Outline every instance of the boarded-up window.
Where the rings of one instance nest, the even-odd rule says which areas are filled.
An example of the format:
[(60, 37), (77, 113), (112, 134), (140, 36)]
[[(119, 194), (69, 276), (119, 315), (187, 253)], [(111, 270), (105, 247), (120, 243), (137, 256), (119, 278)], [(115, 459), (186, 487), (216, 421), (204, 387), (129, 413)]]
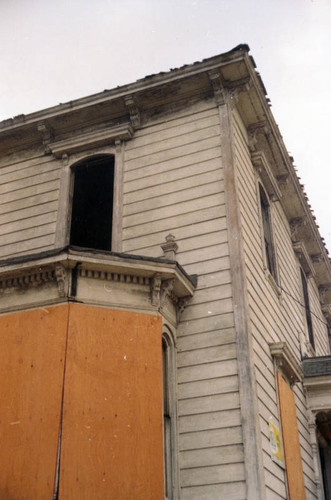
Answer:
[(114, 164), (114, 156), (102, 156), (87, 160), (74, 168), (74, 186), (71, 223), (70, 240), (71, 245), (102, 250), (111, 250), (112, 232), (113, 204)]
[(289, 385), (279, 372), (277, 374), (281, 420), (287, 477), (289, 500), (306, 500), (304, 484), (303, 473), (300, 449), (296, 410), (294, 395)]
[(163, 335), (162, 342), (163, 375), (163, 416), (164, 460), (164, 475), (165, 497), (169, 500), (173, 498), (173, 456), (172, 452), (173, 446), (173, 431), (172, 427), (173, 423), (171, 393), (171, 380), (173, 375), (171, 372), (171, 346), (167, 337)]

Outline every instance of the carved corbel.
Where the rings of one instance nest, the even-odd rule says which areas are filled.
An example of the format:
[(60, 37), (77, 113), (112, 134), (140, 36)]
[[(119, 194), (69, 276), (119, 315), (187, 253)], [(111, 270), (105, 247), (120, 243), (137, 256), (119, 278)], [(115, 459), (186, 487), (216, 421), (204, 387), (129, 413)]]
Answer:
[(121, 152), (122, 148), (122, 141), (120, 139), (116, 139), (118, 140), (115, 140), (115, 149), (117, 154), (119, 154)]
[(331, 284), (323, 284), (325, 285), (320, 285), (319, 288), (320, 301), (322, 305), (322, 306), (327, 304), (326, 299), (326, 293), (331, 290)]
[(319, 263), (323, 262), (323, 257), (321, 253), (317, 253), (319, 254), (312, 254), (311, 253), (310, 258), (313, 263)]
[(280, 186), (286, 186), (288, 184), (289, 180), (289, 174), (284, 174), (282, 175), (277, 175), (276, 178), (277, 181)]
[(215, 71), (209, 71), (208, 74), (209, 79), (212, 85), (215, 99), (217, 105), (224, 105), (226, 102), (226, 97), (225, 90), (222, 84), (221, 80), (220, 73), (219, 73)]
[(162, 283), (160, 293), (160, 310), (164, 306), (166, 299), (171, 296), (172, 291), (174, 287), (175, 280), (174, 279), (170, 279), (163, 282)]
[(55, 269), (55, 275), (57, 282), (59, 297), (65, 297), (66, 293), (65, 292), (65, 286), (66, 272), (65, 268), (61, 265), (57, 265)]
[(303, 227), (307, 225), (307, 221), (306, 218), (302, 217), (297, 217), (299, 218), (294, 218), (290, 220), (290, 226), (291, 236), (292, 242), (298, 241), (297, 240), (297, 232), (300, 227)]
[(131, 123), (134, 129), (140, 126), (141, 122), (140, 113), (132, 95), (126, 95), (124, 98), (125, 104), (127, 107), (129, 111)]
[(67, 153), (63, 153), (62, 156), (62, 164), (64, 167), (68, 165), (69, 163), (69, 155)]
[(150, 282), (151, 292), (151, 302), (153, 306), (158, 307), (160, 306), (160, 294), (161, 286), (162, 282), (160, 274), (155, 274), (151, 280)]
[(42, 136), (42, 141), (44, 146), (44, 150), (46, 154), (50, 154), (51, 152), (50, 147), (49, 147), (54, 137), (53, 131), (49, 124), (45, 121), (40, 121), (42, 122), (39, 122), (37, 127)]
[(183, 297), (179, 299), (177, 303), (177, 310), (176, 314), (177, 324), (180, 320), (180, 318), (186, 306), (191, 298), (192, 297)]
[(323, 304), (321, 308), (324, 315), (326, 319), (329, 324), (331, 323), (331, 304)]

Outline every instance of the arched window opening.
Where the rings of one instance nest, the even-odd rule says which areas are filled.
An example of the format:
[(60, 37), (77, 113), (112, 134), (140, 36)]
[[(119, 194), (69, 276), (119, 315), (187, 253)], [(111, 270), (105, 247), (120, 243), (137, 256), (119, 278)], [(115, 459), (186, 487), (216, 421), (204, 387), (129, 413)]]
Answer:
[(111, 250), (112, 234), (113, 202), (114, 174), (114, 157), (109, 155), (94, 157), (83, 162), (73, 168), (74, 176), (74, 184), (71, 219), (70, 241), (70, 245), (101, 250)]
[(276, 281), (276, 268), (275, 255), (272, 234), (270, 212), (270, 207), (268, 199), (266, 194), (263, 189), (261, 185), (259, 186), (260, 196), (260, 203), (262, 222), (263, 233), (264, 249), (266, 264), (267, 268)]

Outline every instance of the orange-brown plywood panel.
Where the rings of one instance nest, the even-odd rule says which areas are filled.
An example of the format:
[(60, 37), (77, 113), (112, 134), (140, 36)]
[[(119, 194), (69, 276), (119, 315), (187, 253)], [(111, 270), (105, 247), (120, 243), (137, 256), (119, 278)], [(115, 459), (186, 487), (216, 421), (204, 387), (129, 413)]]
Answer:
[(54, 480), (57, 452), (63, 381), (63, 373), (68, 315), (68, 306), (58, 306), (0, 316), (0, 488), (0, 498), (6, 500), (45, 500), (53, 498)]
[(278, 383), (281, 419), (286, 467), (289, 495), (289, 500), (305, 500), (306, 498), (304, 484), (303, 473), (300, 449), (296, 410), (294, 395), (290, 387), (278, 371)]
[(159, 500), (163, 499), (162, 377), (161, 318), (156, 316), (75, 304), (70, 304), (70, 314), (64, 402), (63, 431), (60, 471), (60, 500), (108, 500)]

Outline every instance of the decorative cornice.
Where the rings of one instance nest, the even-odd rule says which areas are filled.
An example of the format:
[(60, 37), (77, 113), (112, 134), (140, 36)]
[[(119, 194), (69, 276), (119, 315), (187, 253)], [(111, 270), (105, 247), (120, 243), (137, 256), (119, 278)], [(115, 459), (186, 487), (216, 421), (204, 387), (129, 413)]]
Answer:
[(51, 267), (47, 267), (43, 269), (32, 269), (25, 272), (20, 272), (16, 273), (12, 276), (3, 277), (0, 281), (0, 294), (3, 294), (6, 290), (11, 289), (15, 289), (19, 291), (24, 291), (30, 288), (38, 287), (46, 283), (46, 282), (55, 281), (56, 277), (55, 273), (55, 269)]
[(269, 344), (270, 352), (275, 361), (277, 367), (284, 375), (291, 385), (302, 381), (304, 376), (303, 371), (299, 364), (291, 352), (286, 342), (278, 342), (276, 343)]
[(122, 283), (133, 284), (137, 284), (141, 285), (150, 286), (150, 280), (148, 277), (129, 274), (123, 273), (110, 272), (97, 270), (82, 268), (84, 269), (79, 269), (79, 276), (86, 278), (96, 279), (101, 280), (117, 282)]

